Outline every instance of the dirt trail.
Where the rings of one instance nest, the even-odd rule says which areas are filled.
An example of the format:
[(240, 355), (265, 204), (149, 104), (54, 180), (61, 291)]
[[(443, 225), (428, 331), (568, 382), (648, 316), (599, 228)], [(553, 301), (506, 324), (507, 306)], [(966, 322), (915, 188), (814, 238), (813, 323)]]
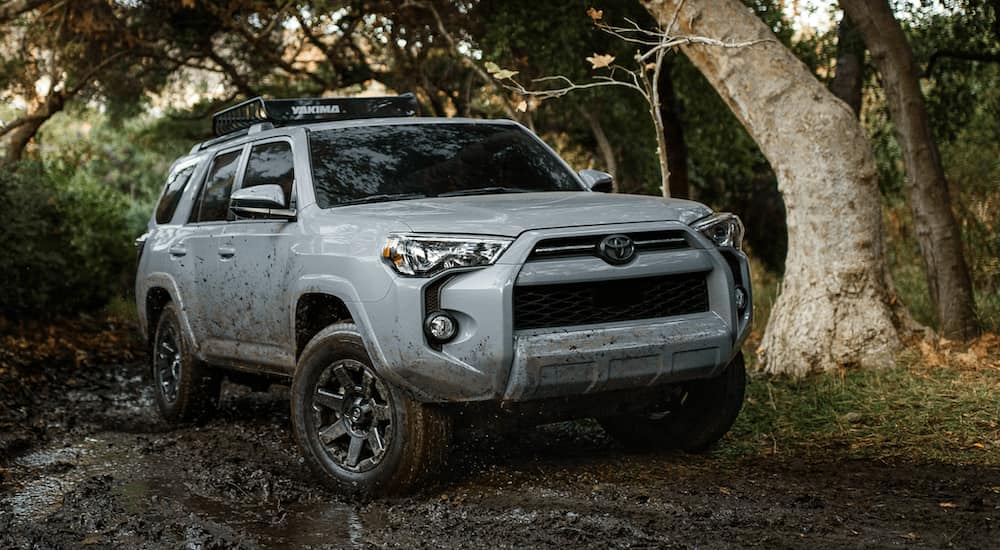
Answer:
[(227, 385), (220, 414), (204, 426), (172, 427), (161, 423), (154, 413), (140, 364), (107, 367), (47, 388), (32, 404), (7, 396), (0, 423), (0, 548), (121, 547), (157, 548), (274, 547), (354, 548), (358, 547), (575, 548), (799, 547), (828, 548), (854, 546), (933, 548), (998, 548), (1000, 541), (1000, 470), (931, 464), (908, 465), (836, 460), (806, 463), (789, 456), (738, 460), (712, 457), (625, 454), (592, 423), (565, 423), (501, 438), (469, 438), (457, 444), (442, 483), (415, 496), (363, 504), (347, 502), (319, 487), (305, 470), (289, 430), (287, 391), (275, 385), (269, 393), (251, 393), (241, 386)]

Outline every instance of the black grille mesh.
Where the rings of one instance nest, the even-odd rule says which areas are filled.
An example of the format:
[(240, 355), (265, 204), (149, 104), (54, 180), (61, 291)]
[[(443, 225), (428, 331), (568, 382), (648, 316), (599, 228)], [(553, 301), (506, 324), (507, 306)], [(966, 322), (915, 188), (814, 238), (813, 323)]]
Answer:
[(594, 282), (531, 286), (516, 286), (514, 292), (514, 330), (558, 327), (637, 320), (664, 317), (708, 311), (709, 304), (705, 272)]

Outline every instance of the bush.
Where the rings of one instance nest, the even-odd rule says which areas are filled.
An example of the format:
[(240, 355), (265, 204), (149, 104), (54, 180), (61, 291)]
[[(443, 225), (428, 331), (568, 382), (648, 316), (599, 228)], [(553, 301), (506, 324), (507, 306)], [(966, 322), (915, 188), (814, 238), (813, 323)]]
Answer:
[(21, 316), (36, 316), (92, 310), (102, 307), (114, 295), (122, 294), (128, 284), (126, 277), (133, 262), (132, 237), (127, 225), (128, 202), (126, 197), (95, 180), (75, 173), (47, 170), (35, 163), (23, 163), (0, 174), (0, 202), (5, 208), (4, 220), (0, 228), (0, 240), (7, 249), (0, 259), (0, 269), (6, 280), (0, 287), (0, 312)]

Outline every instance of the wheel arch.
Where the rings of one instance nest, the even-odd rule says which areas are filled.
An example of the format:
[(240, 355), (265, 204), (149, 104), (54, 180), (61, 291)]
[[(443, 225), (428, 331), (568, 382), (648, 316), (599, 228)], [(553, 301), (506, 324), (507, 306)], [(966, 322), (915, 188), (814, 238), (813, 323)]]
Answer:
[(159, 318), (166, 305), (172, 303), (176, 305), (183, 333), (197, 356), (199, 348), (188, 317), (183, 296), (180, 292), (175, 280), (170, 275), (163, 273), (155, 273), (146, 278), (137, 294), (140, 329), (148, 343), (152, 338)]
[[(296, 283), (290, 296), (289, 319), (295, 346), (294, 355), (296, 361), (309, 340), (322, 329), (336, 322), (351, 322), (355, 324), (376, 367), (384, 365), (384, 358), (371, 330), (369, 320), (357, 290), (348, 280), (330, 275), (313, 275), (300, 278)], [(318, 319), (334, 321), (321, 326), (312, 325), (306, 327), (310, 330), (298, 331), (304, 310), (299, 307), (304, 305), (314, 307), (318, 305), (321, 312), (324, 307), (333, 309), (333, 312), (321, 313)], [(308, 313), (303, 319), (308, 320)]]
[(296, 360), (300, 357), (303, 350), (312, 338), (326, 327), (340, 323), (355, 323), (354, 318), (345, 301), (336, 295), (325, 292), (309, 291), (300, 294), (295, 302), (293, 323), (295, 342), (295, 356)]

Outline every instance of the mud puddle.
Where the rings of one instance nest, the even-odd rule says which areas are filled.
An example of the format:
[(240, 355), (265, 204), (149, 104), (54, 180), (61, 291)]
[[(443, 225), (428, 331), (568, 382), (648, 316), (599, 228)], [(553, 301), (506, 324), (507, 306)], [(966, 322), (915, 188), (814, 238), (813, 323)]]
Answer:
[(64, 503), (64, 496), (77, 490), (83, 481), (99, 479), (113, 480), (105, 497), (117, 503), (126, 515), (141, 517), (161, 513), (156, 509), (166, 503), (184, 510), (205, 523), (222, 527), (226, 531), (245, 534), (246, 539), (261, 545), (275, 547), (328, 545), (335, 540), (338, 547), (355, 547), (360, 544), (366, 524), (381, 525), (380, 513), (360, 513), (354, 506), (336, 502), (281, 505), (270, 500), (266, 494), (252, 494), (235, 482), (230, 482), (229, 487), (243, 497), (231, 500), (200, 492), (196, 484), (173, 475), (174, 465), (159, 457), (141, 452), (141, 442), (133, 435), (110, 432), (95, 435), (74, 446), (36, 450), (16, 458), (7, 472), (16, 481), (10, 494), (0, 499), (0, 509), (9, 510), (15, 524), (43, 522)]
[(943, 464), (892, 464), (832, 457), (819, 461), (793, 456), (760, 456), (741, 459), (706, 456), (625, 454), (593, 422), (565, 423), (498, 438), (468, 438), (456, 444), (440, 483), (412, 496), (358, 504), (323, 489), (304, 466), (289, 430), (287, 391), (277, 386), (262, 394), (227, 384), (219, 415), (204, 425), (175, 427), (161, 423), (152, 411), (140, 364), (110, 367), (68, 388), (52, 387), (36, 405), (1, 420), (20, 430), (27, 447), (0, 457), (0, 548), (284, 548), (439, 548), (643, 548), (816, 547), (996, 548), (1000, 535), (1000, 470)]

